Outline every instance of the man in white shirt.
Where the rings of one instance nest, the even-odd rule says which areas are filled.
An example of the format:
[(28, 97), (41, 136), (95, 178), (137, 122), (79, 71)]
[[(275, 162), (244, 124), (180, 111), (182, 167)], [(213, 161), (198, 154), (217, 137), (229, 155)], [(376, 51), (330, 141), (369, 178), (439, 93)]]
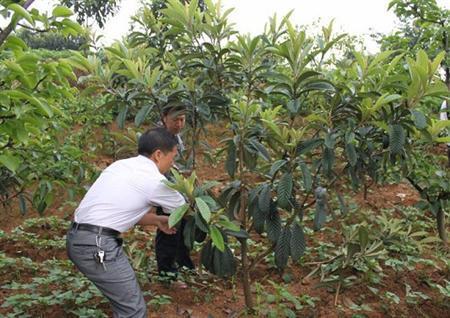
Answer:
[(122, 248), (122, 239), (118, 236), (137, 224), (146, 225), (156, 225), (159, 229), (167, 234), (174, 234), (176, 230), (168, 228), (168, 216), (149, 213), (152, 207), (160, 206), (166, 214), (186, 203), (183, 196), (163, 183), (165, 173), (169, 171), (177, 154), (177, 140), (165, 128), (155, 128), (144, 133), (140, 138), (138, 144), (138, 150), (139, 156), (115, 162), (105, 169), (86, 194), (75, 212), (74, 221), (67, 235), (67, 250), (69, 258), (86, 277), (91, 280), (110, 301), (113, 311), (114, 317), (147, 317), (147, 310), (145, 301), (134, 272)]

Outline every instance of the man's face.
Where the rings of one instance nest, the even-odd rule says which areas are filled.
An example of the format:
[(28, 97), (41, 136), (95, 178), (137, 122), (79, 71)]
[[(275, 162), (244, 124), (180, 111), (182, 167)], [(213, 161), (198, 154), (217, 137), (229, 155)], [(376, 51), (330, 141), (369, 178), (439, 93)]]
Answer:
[(184, 114), (176, 113), (170, 113), (162, 118), (165, 126), (168, 131), (174, 135), (179, 134), (184, 127), (185, 125), (185, 116)]
[(177, 148), (175, 145), (172, 150), (166, 153), (160, 150), (157, 150), (154, 155), (154, 159), (153, 159), (158, 167), (159, 171), (163, 174), (169, 172), (174, 163), (174, 160), (177, 154)]

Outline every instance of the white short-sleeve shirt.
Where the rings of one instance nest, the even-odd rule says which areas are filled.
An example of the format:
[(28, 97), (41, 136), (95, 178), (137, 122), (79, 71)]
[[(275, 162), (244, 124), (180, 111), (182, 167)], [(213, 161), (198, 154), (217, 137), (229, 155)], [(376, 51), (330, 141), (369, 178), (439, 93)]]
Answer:
[(116, 161), (105, 169), (88, 191), (75, 212), (75, 222), (82, 223), (87, 223), (100, 226), (112, 228), (120, 232), (125, 232), (137, 223), (149, 210), (153, 206), (162, 206), (164, 213), (169, 213), (185, 203), (183, 196), (178, 192), (166, 186), (162, 180), (167, 180), (164, 175), (160, 173), (155, 163), (150, 159), (144, 156), (139, 156), (127, 159)]

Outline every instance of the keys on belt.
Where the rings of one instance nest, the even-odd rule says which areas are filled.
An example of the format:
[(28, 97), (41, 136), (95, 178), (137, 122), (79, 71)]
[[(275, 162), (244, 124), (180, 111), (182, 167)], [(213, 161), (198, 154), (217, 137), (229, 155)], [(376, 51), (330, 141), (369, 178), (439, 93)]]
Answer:
[(106, 271), (105, 256), (105, 252), (101, 247), (101, 236), (97, 235), (96, 237), (96, 241), (97, 251), (94, 255), (94, 257), (97, 263), (102, 265), (105, 271)]

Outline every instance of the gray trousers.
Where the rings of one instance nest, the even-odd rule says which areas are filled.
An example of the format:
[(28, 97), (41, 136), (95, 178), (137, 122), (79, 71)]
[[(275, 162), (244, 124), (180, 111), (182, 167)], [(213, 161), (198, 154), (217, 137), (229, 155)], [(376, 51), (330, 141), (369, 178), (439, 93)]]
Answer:
[[(68, 257), (85, 276), (96, 285), (96, 286), (109, 300), (111, 304), (113, 312), (113, 317), (118, 318), (133, 317), (147, 317), (147, 307), (140, 288), (134, 271), (129, 262), (127, 257), (122, 248), (122, 239), (117, 237), (101, 235), (87, 231), (70, 229), (68, 233), (66, 242)], [(104, 266), (97, 262), (94, 255), (98, 250), (97, 243), (105, 251)]]

